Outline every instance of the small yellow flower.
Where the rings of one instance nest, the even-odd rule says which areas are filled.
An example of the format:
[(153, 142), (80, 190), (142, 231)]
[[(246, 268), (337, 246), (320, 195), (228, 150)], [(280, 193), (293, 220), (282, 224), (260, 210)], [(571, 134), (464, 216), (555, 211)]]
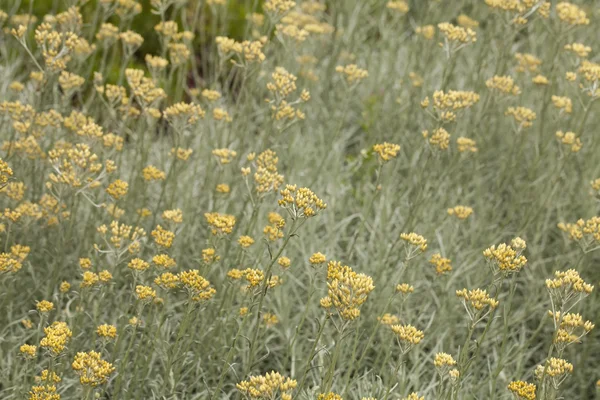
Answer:
[(78, 352), (75, 356), (74, 360), (72, 364), (72, 369), (80, 376), (80, 384), (94, 387), (107, 382), (108, 378), (115, 370), (112, 364), (102, 359), (100, 353), (93, 351), (86, 352)]
[(373, 151), (377, 153), (381, 162), (384, 163), (396, 157), (400, 149), (400, 145), (385, 142), (381, 144), (377, 144), (373, 146)]
[(22, 355), (26, 358), (31, 359), (35, 357), (37, 349), (37, 347), (33, 345), (24, 344), (20, 346), (19, 350)]
[(291, 264), (291, 260), (288, 257), (282, 256), (278, 258), (277, 262), (281, 268), (285, 269), (289, 268)]
[(247, 248), (254, 244), (255, 241), (254, 240), (252, 237), (244, 235), (245, 236), (241, 236), (238, 240), (238, 244), (243, 248)]
[(149, 301), (153, 300), (156, 296), (156, 291), (150, 287), (149, 286), (137, 285), (135, 291), (138, 300), (145, 301)]
[(508, 388), (512, 393), (516, 395), (518, 399), (529, 400), (536, 400), (536, 386), (537, 385), (522, 381), (513, 381), (509, 383)]
[(440, 275), (444, 275), (444, 274), (452, 271), (451, 260), (447, 258), (442, 257), (440, 253), (434, 253), (428, 262), (436, 267), (436, 274)]
[(64, 281), (60, 284), (59, 289), (59, 291), (62, 293), (66, 293), (70, 290), (71, 286), (70, 282)]
[(113, 339), (116, 338), (117, 333), (117, 329), (114, 325), (104, 324), (99, 326), (98, 325), (96, 332), (100, 337), (105, 338)]
[(312, 254), (310, 258), (309, 259), (309, 263), (312, 265), (318, 265), (322, 264), (326, 262), (326, 255), (323, 254), (319, 252), (315, 252), (317, 253)]
[(42, 301), (37, 302), (36, 306), (37, 310), (41, 313), (48, 313), (54, 309), (54, 304), (51, 302), (46, 300), (42, 300)]
[(138, 258), (133, 258), (128, 264), (128, 268), (135, 271), (141, 272), (146, 270), (150, 267), (149, 263), (143, 260)]

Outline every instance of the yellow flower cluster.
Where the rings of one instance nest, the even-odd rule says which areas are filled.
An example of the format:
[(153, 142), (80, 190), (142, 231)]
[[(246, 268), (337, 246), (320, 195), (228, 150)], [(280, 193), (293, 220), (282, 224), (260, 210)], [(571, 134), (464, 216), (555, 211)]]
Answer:
[(193, 301), (200, 301), (207, 300), (213, 297), (216, 292), (214, 288), (210, 287), (210, 282), (201, 276), (198, 270), (189, 270), (178, 273), (179, 280), (183, 287), (188, 293), (190, 297)]
[(166, 254), (161, 254), (157, 255), (152, 258), (152, 262), (159, 267), (167, 269), (176, 266), (176, 262), (173, 258)]
[(236, 385), (237, 389), (243, 394), (250, 397), (252, 399), (262, 399), (267, 400), (277, 398), (277, 394), (283, 400), (292, 400), (291, 392), (298, 386), (296, 381), (281, 375), (280, 373), (273, 371), (262, 376), (250, 376), (249, 380), (244, 380)]
[(543, 62), (538, 58), (532, 54), (526, 53), (516, 53), (514, 58), (518, 61), (517, 72), (537, 72), (538, 68)]
[(72, 364), (72, 368), (79, 376), (80, 384), (94, 387), (106, 383), (108, 378), (115, 370), (112, 364), (102, 359), (101, 354), (92, 350), (88, 352), (78, 352), (75, 356), (74, 360)]
[(406, 397), (401, 400), (425, 400), (425, 397), (423, 396), (419, 396), (417, 392), (412, 392)]
[[(431, 136), (427, 130), (423, 130), (422, 134), (424, 138), (428, 139), (428, 143), (435, 148), (437, 148), (440, 150), (447, 150), (449, 146), (450, 138), (450, 134), (443, 127), (439, 127), (433, 131)], [(450, 118), (453, 120), (455, 117), (454, 113), (444, 113), (444, 117), (448, 123), (449, 120), (446, 118)]]
[(41, 339), (40, 344), (41, 347), (47, 349), (52, 355), (57, 356), (65, 349), (66, 345), (72, 336), (72, 331), (70, 330), (65, 322), (56, 321), (49, 326), (44, 329), (45, 337)]
[(54, 305), (52, 302), (45, 300), (41, 300), (43, 301), (38, 301), (36, 305), (36, 309), (41, 313), (48, 313), (54, 309)]
[(221, 164), (228, 164), (231, 162), (233, 158), (237, 156), (237, 152), (234, 151), (226, 148), (223, 148), (219, 149), (214, 149), (212, 152), (213, 155), (218, 158), (218, 159)]
[(364, 69), (359, 68), (356, 64), (349, 64), (345, 66), (340, 65), (336, 66), (336, 72), (343, 75), (345, 79), (348, 84), (353, 84), (358, 82), (368, 77), (368, 71)]
[(560, 323), (558, 328), (554, 342), (560, 350), (564, 350), (564, 348), (570, 344), (580, 342), (580, 339), (594, 329), (595, 325), (591, 322), (583, 319), (581, 315), (577, 313), (567, 313), (563, 315), (561, 320), (561, 314), (559, 311), (555, 312), (549, 311), (549, 315), (554, 319), (555, 323)]
[(513, 381), (509, 383), (508, 388), (518, 399), (529, 400), (536, 400), (536, 385), (534, 384), (522, 381)]
[(469, 217), (473, 213), (473, 209), (471, 207), (460, 205), (458, 205), (452, 208), (448, 208), (447, 211), (448, 215), (457, 217), (458, 219), (463, 220), (464, 220)]
[(489, 89), (496, 90), (502, 93), (507, 94), (518, 95), (521, 93), (521, 89), (514, 82), (513, 78), (509, 76), (494, 76), (486, 81), (486, 85)]
[(326, 262), (326, 255), (319, 252), (315, 252), (317, 253), (312, 254), (309, 259), (309, 263), (312, 265), (318, 265), (322, 264)]
[(573, 365), (564, 359), (556, 358), (552, 357), (546, 363), (546, 368), (540, 365), (536, 370), (536, 376), (541, 376), (545, 370), (545, 375), (549, 376), (553, 378), (562, 377), (573, 372)]
[(207, 248), (202, 250), (202, 258), (204, 263), (207, 264), (211, 264), (219, 260), (220, 260), (220, 256), (216, 254), (216, 250), (213, 248)]
[(373, 145), (373, 151), (377, 153), (379, 157), (380, 162), (384, 163), (396, 157), (401, 147), (396, 144), (384, 142), (384, 143)]
[[(129, 253), (133, 254), (138, 252), (140, 248), (140, 241), (147, 233), (141, 228), (137, 227), (133, 228), (131, 225), (121, 224), (117, 221), (112, 221), (110, 225), (110, 243), (115, 249), (128, 248)], [(106, 225), (102, 225), (96, 229), (102, 236), (106, 236), (108, 229)]]
[(554, 279), (546, 279), (546, 287), (552, 292), (554, 291), (560, 294), (563, 293), (562, 297), (565, 298), (571, 294), (581, 294), (588, 295), (594, 290), (594, 286), (587, 283), (582, 279), (577, 271), (573, 269), (570, 269), (566, 271), (556, 271), (554, 274)]
[(35, 357), (37, 349), (38, 348), (34, 345), (22, 344), (19, 348), (20, 353), (26, 358), (30, 358), (30, 359)]
[(108, 185), (106, 191), (113, 199), (118, 200), (122, 198), (127, 194), (129, 186), (127, 182), (122, 180), (118, 179)]
[(458, 147), (458, 151), (462, 153), (464, 152), (469, 153), (474, 153), (478, 151), (478, 148), (476, 147), (476, 143), (474, 140), (464, 137), (459, 137), (456, 141)]
[(205, 213), (204, 215), (207, 222), (211, 228), (211, 233), (216, 236), (225, 235), (229, 234), (232, 232), (236, 222), (236, 218), (232, 215), (215, 213)]
[(390, 327), (392, 331), (396, 336), (398, 342), (400, 346), (402, 354), (406, 354), (410, 349), (421, 342), (424, 337), (424, 332), (420, 330), (409, 324), (407, 325), (393, 325)]
[(328, 295), (320, 301), (321, 306), (328, 309), (334, 307), (341, 318), (345, 320), (354, 320), (360, 316), (360, 308), (366, 301), (370, 292), (375, 288), (371, 277), (361, 273), (357, 273), (347, 266), (342, 266), (340, 262), (334, 261), (329, 261), (327, 269), (327, 277)]
[(343, 400), (342, 396), (339, 395), (333, 392), (327, 392), (329, 393), (324, 393), (320, 394), (317, 396), (317, 400)]
[(486, 290), (478, 289), (469, 290), (465, 289), (459, 290), (456, 291), (456, 296), (463, 299), (463, 302), (467, 308), (472, 309), (470, 312), (472, 312), (471, 316), (474, 316), (480, 311), (487, 307), (493, 310), (498, 306), (499, 302), (496, 300), (490, 297)]
[(266, 0), (263, 5), (263, 8), (268, 12), (275, 15), (280, 15), (284, 14), (289, 11), (296, 6), (296, 2), (291, 0)]
[(407, 283), (403, 283), (396, 285), (395, 289), (397, 293), (402, 293), (403, 295), (407, 295), (414, 292), (414, 287), (411, 285)]
[(60, 400), (61, 398), (60, 394), (57, 393), (57, 389), (55, 385), (34, 385), (28, 393), (29, 397), (29, 400)]
[(166, 174), (162, 171), (152, 165), (149, 165), (142, 170), (143, 177), (145, 181), (153, 181), (162, 180), (166, 179)]
[(405, 261), (408, 261), (413, 258), (417, 256), (423, 252), (427, 249), (427, 239), (420, 235), (414, 232), (409, 233), (401, 233), (399, 238), (405, 242), (405, 250), (406, 254)]
[(159, 246), (165, 248), (171, 248), (172, 244), (175, 237), (175, 233), (169, 230), (164, 229), (161, 225), (157, 225), (155, 229), (150, 233), (153, 238), (155, 243)]
[(476, 42), (476, 32), (470, 28), (465, 28), (458, 26), (452, 24), (447, 22), (444, 22), (437, 25), (438, 28), (449, 42), (458, 42), (464, 44), (472, 43)]
[(254, 175), (254, 179), (256, 186), (256, 191), (260, 194), (265, 194), (277, 190), (283, 184), (284, 176), (278, 173), (277, 166), (279, 159), (273, 150), (267, 149), (258, 155), (256, 159), (256, 170)]
[(253, 238), (249, 236), (245, 235), (242, 235), (238, 240), (238, 244), (243, 248), (247, 248), (254, 244), (255, 242)]
[(553, 104), (556, 108), (561, 110), (568, 114), (572, 113), (572, 102), (570, 98), (569, 97), (555, 96), (553, 95), (551, 98)]
[(532, 126), (533, 122), (537, 117), (535, 112), (528, 108), (524, 107), (509, 107), (504, 114), (507, 116), (512, 116), (518, 124), (517, 132), (523, 128), (527, 128)]
[(569, 132), (557, 131), (555, 135), (559, 142), (567, 147), (573, 153), (579, 152), (582, 147), (582, 143), (580, 138), (578, 138), (574, 132)]
[(157, 88), (153, 80), (144, 76), (144, 71), (140, 69), (126, 69), (125, 73), (128, 83), (132, 90), (133, 94), (141, 103), (144, 108), (152, 107), (161, 100), (167, 97), (165, 91), (161, 88)]
[(452, 271), (451, 260), (447, 258), (442, 257), (440, 253), (435, 253), (430, 257), (429, 263), (435, 266), (436, 270), (436, 274), (441, 275), (445, 274)]
[(23, 261), (26, 259), (31, 249), (27, 246), (17, 245), (12, 245), (9, 253), (0, 252), (0, 273), (8, 273), (10, 272), (15, 273), (21, 269)]
[(402, 14), (406, 14), (410, 9), (409, 6), (406, 1), (402, 0), (394, 0), (392, 1), (388, 1), (386, 5), (388, 9), (396, 11)]
[(269, 224), (264, 227), (263, 232), (269, 241), (274, 241), (283, 237), (283, 229), (285, 226), (285, 219), (279, 214), (275, 212), (270, 212), (268, 215)]
[(238, 42), (233, 39), (226, 37), (219, 36), (215, 39), (220, 53), (224, 56), (228, 56), (232, 54), (236, 54), (240, 56), (241, 60), (245, 63), (262, 63), (266, 58), (266, 57), (262, 50), (264, 43), (261, 41), (248, 41)]
[(199, 105), (191, 103), (180, 102), (166, 108), (163, 113), (165, 119), (179, 129), (195, 124), (199, 119), (204, 118), (205, 112)]
[(556, 5), (556, 11), (558, 16), (560, 20), (570, 25), (588, 25), (590, 21), (587, 17), (586, 13), (580, 8), (576, 5), (569, 2), (561, 2)]
[(557, 225), (559, 229), (567, 233), (568, 233), (569, 239), (577, 241), (580, 246), (586, 252), (590, 251), (600, 245), (600, 216), (595, 216), (586, 220), (580, 219), (574, 223), (560, 223)]
[(117, 333), (117, 329), (116, 326), (107, 324), (102, 324), (104, 325), (99, 325), (96, 330), (97, 335), (103, 338), (108, 338), (112, 339), (116, 338)]
[[(447, 92), (441, 91), (435, 91), (433, 95), (433, 105), (440, 117), (442, 121), (449, 122), (456, 120), (456, 112), (466, 109), (471, 107), (479, 101), (480, 97), (478, 94), (470, 91), (459, 91), (451, 90)], [(427, 97), (422, 104), (426, 106), (430, 103)]]
[(569, 51), (576, 54), (578, 57), (583, 58), (587, 58), (592, 49), (590, 49), (592, 48), (581, 43), (570, 43), (572, 44), (567, 44), (564, 46), (564, 50)]
[(178, 276), (174, 274), (169, 272), (165, 272), (155, 278), (154, 282), (156, 285), (161, 287), (165, 289), (174, 289), (178, 287), (179, 285), (179, 278)]
[(156, 291), (150, 287), (148, 286), (141, 285), (137, 285), (135, 289), (135, 291), (137, 299), (143, 302), (149, 302), (153, 300), (156, 296)]
[(281, 199), (278, 200), (278, 204), (282, 207), (287, 209), (293, 216), (295, 218), (308, 218), (314, 216), (319, 211), (323, 210), (327, 207), (326, 203), (308, 188), (299, 188), (295, 185), (286, 185), (285, 188), (280, 191)]
[(526, 257), (522, 255), (522, 253), (526, 247), (525, 241), (517, 237), (511, 241), (511, 245), (503, 243), (498, 246), (494, 245), (484, 250), (483, 255), (490, 264), (494, 273), (499, 272), (503, 274), (508, 274), (518, 272), (526, 265), (527, 261)]
[(382, 316), (377, 318), (377, 320), (382, 324), (388, 326), (394, 325), (399, 323), (400, 319), (396, 316), (392, 314), (386, 313)]

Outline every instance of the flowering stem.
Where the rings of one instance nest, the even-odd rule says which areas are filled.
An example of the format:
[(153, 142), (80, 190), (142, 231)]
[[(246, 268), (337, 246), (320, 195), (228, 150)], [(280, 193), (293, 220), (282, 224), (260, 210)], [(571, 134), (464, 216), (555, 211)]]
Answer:
[(323, 382), (323, 393), (329, 392), (331, 388), (333, 383), (333, 379), (335, 372), (335, 368), (341, 351), (342, 345), (341, 345), (344, 338), (344, 333), (348, 323), (344, 323), (341, 328), (339, 332), (338, 339), (334, 344), (335, 348), (327, 373)]
[[(381, 324), (377, 321), (374, 325), (373, 328), (357, 362), (354, 364), (354, 355), (352, 356), (353, 362), (350, 368), (348, 369), (344, 386), (344, 393), (347, 393), (348, 388), (351, 374), (354, 372), (354, 365), (362, 365), (362, 362), (367, 353), (374, 338), (378, 331)], [(395, 295), (389, 296), (389, 298), (381, 314), (382, 315), (386, 314), (389, 307)]]
[(322, 336), (323, 330), (326, 324), (330, 317), (330, 314), (327, 314), (324, 320), (318, 325), (320, 325), (315, 339), (307, 360), (300, 383), (298, 387), (297, 393), (301, 393), (303, 388), (306, 381), (307, 375), (310, 369), (310, 365), (314, 356), (321, 336)]
[(229, 370), (230, 364), (236, 349), (236, 345), (239, 338), (248, 319), (247, 316), (250, 314), (246, 314), (243, 319), (239, 327), (235, 336), (228, 352), (224, 360), (221, 368), (221, 372), (217, 386), (211, 395), (210, 400), (216, 399), (220, 395), (220, 391), (224, 381), (225, 376)]
[(387, 400), (391, 391), (392, 387), (393, 378), (397, 378), (400, 368), (403, 362), (403, 353), (401, 353), (392, 377), (390, 378), (385, 390), (385, 393), (384, 400)]
[[(186, 332), (188, 328), (191, 318), (194, 307), (194, 303), (191, 297), (188, 301), (188, 305), (182, 322), (179, 327), (178, 333), (169, 353), (167, 363), (167, 367), (165, 372), (165, 376), (169, 376), (176, 358), (177, 358), (179, 348), (178, 345), (180, 341)], [(166, 385), (164, 387), (166, 390)], [(174, 390), (175, 388), (171, 388)]]
[(249, 351), (249, 359), (244, 370), (244, 377), (246, 376), (252, 367), (254, 360), (254, 353), (258, 338), (258, 334), (260, 330), (260, 319), (262, 308), (268, 289), (268, 285), (270, 280), (272, 268), (279, 257), (289, 242), (292, 236), (294, 236), (296, 231), (295, 227), (296, 225), (296, 219), (294, 219), (292, 225), (290, 232), (286, 237), (278, 252), (271, 260), (265, 272), (264, 278), (260, 292), (260, 297), (256, 314), (256, 321)]

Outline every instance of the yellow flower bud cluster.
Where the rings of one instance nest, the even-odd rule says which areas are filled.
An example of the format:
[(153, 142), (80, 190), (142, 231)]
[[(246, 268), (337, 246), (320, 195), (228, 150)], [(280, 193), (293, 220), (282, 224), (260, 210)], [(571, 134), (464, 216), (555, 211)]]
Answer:
[(564, 22), (570, 25), (587, 25), (591, 22), (587, 17), (586, 13), (580, 8), (576, 5), (569, 2), (561, 2), (556, 5), (556, 11), (559, 19)]
[(214, 288), (210, 287), (210, 282), (201, 276), (198, 270), (189, 270), (178, 273), (179, 281), (184, 289), (186, 290), (193, 301), (201, 301), (208, 300), (213, 297), (216, 292)]
[(577, 220), (575, 223), (558, 223), (558, 228), (568, 234), (569, 239), (577, 241), (584, 252), (590, 251), (600, 245), (600, 216), (595, 216), (586, 220), (582, 219)]
[(406, 251), (405, 261), (408, 261), (413, 258), (424, 252), (427, 248), (427, 239), (420, 235), (414, 232), (409, 233), (400, 233), (400, 239), (404, 241), (405, 245), (405, 253)]
[(447, 22), (437, 24), (438, 28), (449, 42), (458, 42), (464, 44), (472, 43), (476, 42), (476, 33), (473, 29), (460, 27)]
[(523, 128), (527, 128), (532, 126), (533, 122), (536, 118), (536, 113), (532, 110), (528, 108), (524, 107), (509, 107), (504, 114), (507, 116), (512, 116), (518, 125), (517, 130), (518, 132)]
[(506, 94), (518, 95), (521, 93), (521, 89), (514, 82), (513, 78), (509, 76), (494, 76), (486, 81), (486, 86), (488, 89), (495, 90), (501, 93)]
[(256, 159), (256, 171), (254, 175), (254, 179), (257, 193), (262, 195), (279, 189), (278, 188), (283, 184), (284, 176), (278, 173), (277, 165), (279, 161), (277, 155), (273, 150), (267, 149), (258, 155)]
[(232, 215), (224, 214), (214, 212), (212, 213), (205, 213), (204, 215), (206, 220), (208, 224), (211, 228), (211, 233), (216, 236), (220, 236), (229, 234), (232, 232), (236, 222), (236, 218)]
[(308, 188), (299, 188), (295, 185), (286, 185), (284, 189), (280, 191), (281, 199), (277, 202), (280, 206), (287, 209), (296, 218), (308, 218), (314, 216), (319, 211), (324, 210), (327, 206), (327, 204)]
[(477, 315), (479, 311), (489, 307), (489, 309), (493, 310), (498, 306), (499, 302), (496, 300), (490, 297), (486, 290), (478, 289), (469, 290), (465, 289), (456, 291), (456, 296), (463, 299), (464, 306), (469, 310), (472, 320)]
[(354, 320), (360, 316), (360, 308), (366, 301), (370, 292), (375, 288), (371, 277), (361, 273), (357, 273), (347, 266), (342, 266), (340, 262), (334, 261), (329, 261), (328, 266), (327, 277), (328, 295), (319, 301), (325, 309), (335, 308), (339, 316), (345, 320)]
[(509, 383), (508, 388), (518, 399), (527, 400), (536, 400), (536, 385), (534, 384), (518, 380), (520, 381), (513, 381)]
[(359, 68), (356, 64), (349, 64), (344, 66), (338, 65), (335, 70), (339, 73), (342, 74), (348, 84), (356, 83), (368, 77), (368, 71), (364, 69)]
[(396, 144), (384, 142), (384, 143), (373, 145), (373, 151), (378, 154), (380, 162), (384, 163), (391, 160), (391, 159), (395, 158), (400, 150), (400, 146)]
[(393, 333), (395, 334), (401, 349), (401, 353), (405, 354), (413, 347), (421, 342), (424, 337), (423, 331), (419, 330), (412, 325), (408, 324), (409, 325), (393, 325), (390, 327)]
[(60, 354), (65, 348), (68, 342), (72, 336), (72, 331), (70, 330), (65, 322), (56, 321), (49, 326), (44, 329), (45, 337), (41, 339), (40, 344), (41, 347), (49, 351), (52, 355), (56, 356)]
[(569, 149), (572, 153), (576, 153), (580, 151), (582, 147), (582, 143), (580, 138), (576, 136), (575, 132), (570, 132), (557, 131), (555, 135), (558, 141)]
[(570, 269), (566, 271), (556, 271), (554, 274), (554, 279), (546, 279), (546, 286), (551, 293), (555, 292), (564, 299), (570, 298), (574, 294), (588, 295), (594, 290), (594, 286), (587, 283), (582, 279), (577, 271), (573, 269)]
[(440, 253), (435, 253), (430, 257), (429, 263), (435, 266), (437, 275), (443, 275), (452, 271), (451, 260), (447, 258), (442, 257)]
[(112, 364), (102, 359), (101, 354), (92, 350), (88, 352), (78, 352), (75, 356), (74, 360), (72, 364), (72, 369), (79, 375), (81, 384), (93, 387), (106, 383), (108, 378), (115, 370)]
[(499, 272), (503, 274), (508, 274), (518, 272), (526, 265), (527, 261), (526, 257), (522, 255), (522, 253), (526, 247), (525, 241), (520, 238), (514, 238), (510, 245), (502, 242), (499, 246), (494, 245), (484, 250), (483, 255), (489, 263), (494, 273)]

